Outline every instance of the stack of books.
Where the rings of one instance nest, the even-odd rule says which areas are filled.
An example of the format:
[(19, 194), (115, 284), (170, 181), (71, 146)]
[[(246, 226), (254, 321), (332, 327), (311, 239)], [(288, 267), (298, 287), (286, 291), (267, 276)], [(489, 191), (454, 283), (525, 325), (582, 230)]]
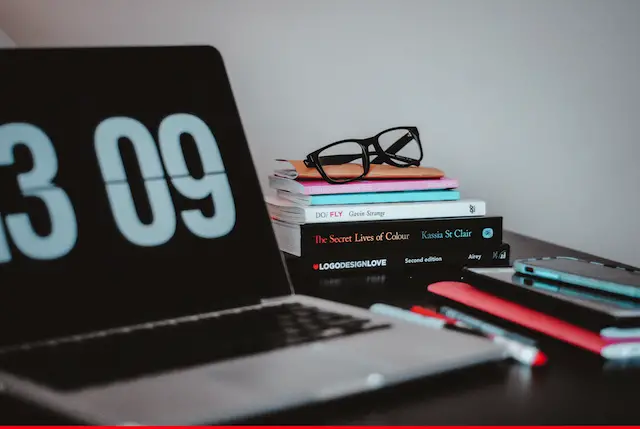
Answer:
[(299, 180), (279, 176), (275, 173), (269, 177), (269, 185), (276, 195), (265, 198), (279, 247), (284, 253), (288, 263), (296, 265), (296, 270), (305, 274), (338, 274), (400, 270), (404, 271), (469, 266), (509, 266), (509, 245), (503, 242), (503, 217), (486, 215), (486, 202), (476, 199), (461, 199), (457, 180), (449, 178), (398, 180), (382, 179), (350, 182), (343, 184), (330, 184), (321, 180)]

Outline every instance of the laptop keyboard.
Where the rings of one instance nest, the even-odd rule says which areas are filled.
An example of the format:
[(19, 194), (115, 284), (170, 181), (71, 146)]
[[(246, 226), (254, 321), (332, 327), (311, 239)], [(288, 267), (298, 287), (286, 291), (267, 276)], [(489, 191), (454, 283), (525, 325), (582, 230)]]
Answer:
[(61, 390), (69, 390), (113, 382), (156, 373), (224, 360), (321, 340), (325, 340), (388, 327), (388, 324), (376, 324), (367, 319), (326, 311), (296, 303), (283, 303), (214, 316), (209, 315), (160, 326), (154, 325), (92, 338), (46, 345), (0, 354), (0, 368), (7, 371)]

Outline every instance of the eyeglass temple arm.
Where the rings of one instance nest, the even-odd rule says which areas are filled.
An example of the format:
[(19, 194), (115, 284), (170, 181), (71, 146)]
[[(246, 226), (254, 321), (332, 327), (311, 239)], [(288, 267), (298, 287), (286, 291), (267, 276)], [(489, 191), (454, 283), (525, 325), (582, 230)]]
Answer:
[[(348, 163), (355, 160), (363, 158), (361, 154), (355, 155), (349, 155), (346, 154), (342, 155), (333, 155), (319, 156), (318, 158), (322, 165), (338, 165)], [(373, 154), (375, 153), (370, 153)], [(306, 165), (306, 160), (305, 163)]]
[[(338, 165), (345, 164), (363, 157), (360, 155), (328, 155), (320, 157), (321, 165), (325, 166), (328, 165)], [(391, 154), (387, 154), (388, 157), (397, 160), (411, 164), (417, 165), (417, 161), (413, 159), (398, 155)], [(305, 165), (310, 167), (314, 166), (314, 163), (309, 161), (305, 161)], [(377, 152), (370, 152), (369, 155), (377, 155)], [(372, 164), (380, 158), (376, 158), (375, 160), (371, 162)], [(382, 162), (376, 162), (376, 164), (380, 164)]]
[[(407, 133), (390, 146), (385, 152), (390, 158), (403, 161), (405, 162), (410, 159), (395, 154), (402, 149), (413, 139), (413, 134)], [(369, 162), (372, 164), (380, 164), (385, 161), (379, 156)]]

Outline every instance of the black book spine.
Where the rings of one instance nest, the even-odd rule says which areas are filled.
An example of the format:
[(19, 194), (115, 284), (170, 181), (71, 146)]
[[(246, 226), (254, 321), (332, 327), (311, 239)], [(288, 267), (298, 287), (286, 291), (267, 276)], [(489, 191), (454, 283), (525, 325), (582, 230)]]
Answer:
[(375, 272), (396, 271), (407, 273), (436, 269), (449, 268), (460, 269), (465, 266), (472, 267), (500, 267), (509, 266), (510, 256), (510, 246), (506, 243), (502, 243), (494, 248), (474, 250), (461, 249), (444, 251), (420, 250), (407, 250), (397, 253), (391, 253), (383, 254), (377, 253), (366, 255), (358, 254), (347, 257), (338, 256), (317, 258), (313, 257), (301, 257), (285, 254), (285, 259), (289, 269), (301, 275), (328, 275)]
[(348, 223), (306, 224), (301, 226), (301, 256), (315, 257), (377, 253), (386, 254), (414, 249), (439, 251), (444, 250), (497, 248), (503, 241), (503, 217), (487, 217), (473, 218), (427, 219), (415, 220), (381, 221)]

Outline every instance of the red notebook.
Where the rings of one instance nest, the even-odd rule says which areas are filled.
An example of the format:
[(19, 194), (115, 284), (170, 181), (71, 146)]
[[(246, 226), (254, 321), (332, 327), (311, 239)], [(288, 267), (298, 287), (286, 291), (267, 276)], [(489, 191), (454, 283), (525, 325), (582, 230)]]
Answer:
[(445, 281), (432, 284), (426, 289), (430, 292), (527, 328), (601, 355), (606, 358), (611, 359), (629, 358), (640, 356), (640, 342), (636, 343), (632, 342), (613, 344), (606, 341), (598, 334), (554, 317), (531, 309), (480, 290), (466, 283)]

